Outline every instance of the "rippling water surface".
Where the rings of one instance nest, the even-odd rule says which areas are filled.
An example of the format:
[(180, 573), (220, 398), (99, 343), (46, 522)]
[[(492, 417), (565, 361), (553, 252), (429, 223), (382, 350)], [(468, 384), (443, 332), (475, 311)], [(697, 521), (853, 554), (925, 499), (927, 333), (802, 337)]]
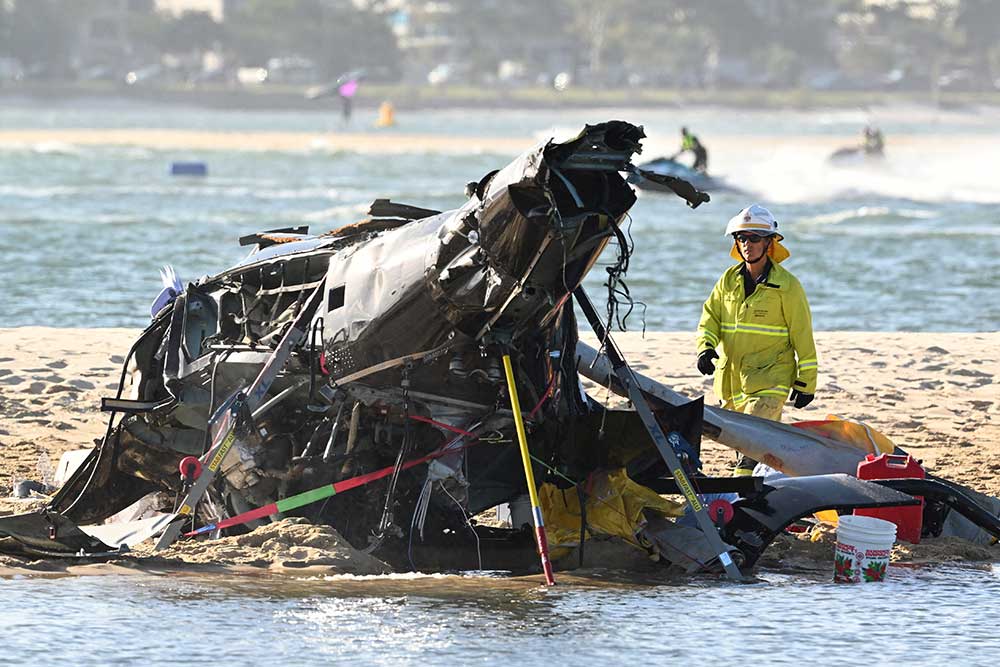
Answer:
[(7, 664), (270, 664), (317, 665), (334, 663), (393, 664), (670, 664), (685, 658), (690, 664), (995, 665), (1000, 645), (995, 626), (1000, 596), (1000, 571), (937, 567), (925, 570), (892, 567), (886, 584), (834, 585), (824, 577), (765, 573), (757, 584), (691, 583), (627, 585), (597, 582), (564, 584), (548, 590), (509, 580), (459, 577), (284, 580), (280, 579), (136, 575), (0, 581), (0, 635)]
[[(883, 110), (876, 119), (888, 133), (888, 158), (883, 164), (833, 168), (824, 161), (832, 146), (854, 134), (870, 117), (860, 112), (649, 111), (626, 110), (401, 112), (396, 134), (529, 137), (566, 136), (586, 123), (618, 117), (646, 125), (646, 158), (675, 150), (677, 126), (691, 124), (710, 146), (713, 171), (749, 193), (715, 195), (712, 202), (692, 212), (675, 198), (644, 193), (632, 211), (631, 233), (636, 246), (628, 281), (634, 295), (646, 305), (645, 326), (655, 330), (694, 330), (703, 298), (730, 260), (722, 231), (729, 216), (754, 199), (773, 207), (793, 257), (785, 264), (800, 277), (810, 298), (817, 330), (984, 331), (1000, 329), (1000, 301), (994, 293), (1000, 240), (1000, 115), (990, 111), (939, 112), (922, 109)], [(236, 242), (241, 233), (306, 223), (319, 232), (359, 219), (376, 196), (444, 210), (461, 204), (464, 184), (509, 161), (508, 154), (443, 154), (414, 149), (389, 156), (360, 152), (169, 151), (132, 147), (86, 146), (42, 142), (0, 147), (0, 326), (142, 326), (148, 319), (148, 304), (159, 289), (157, 268), (170, 262), (186, 280), (222, 270), (246, 253)], [(96, 103), (59, 108), (0, 107), (0, 126), (7, 128), (172, 128), (219, 131), (256, 130), (322, 133), (342, 129), (332, 112), (233, 112), (122, 106), (107, 109)], [(168, 176), (171, 160), (204, 159), (210, 172), (203, 180)], [(604, 274), (599, 267), (587, 280), (598, 298)], [(354, 132), (368, 132), (359, 116)], [(640, 328), (639, 310), (628, 324)]]

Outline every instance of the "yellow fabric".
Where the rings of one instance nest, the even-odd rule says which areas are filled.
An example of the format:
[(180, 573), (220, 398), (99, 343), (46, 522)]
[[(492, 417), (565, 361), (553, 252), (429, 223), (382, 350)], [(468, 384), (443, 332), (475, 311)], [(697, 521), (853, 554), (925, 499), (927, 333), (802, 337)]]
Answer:
[(394, 114), (394, 107), (389, 101), (383, 101), (378, 110), (378, 118), (374, 126), (381, 128), (384, 127), (390, 127), (395, 125)]
[[(650, 509), (665, 516), (676, 517), (683, 515), (683, 504), (666, 499), (651, 490), (632, 481), (622, 469), (603, 473), (595, 473), (583, 487), (588, 490), (586, 498), (587, 529), (585, 539), (598, 535), (618, 537), (638, 547), (635, 535), (644, 526), (643, 509)], [(581, 518), (578, 492), (575, 488), (561, 489), (547, 483), (539, 487), (539, 496), (552, 558), (557, 559), (567, 555), (572, 548), (579, 545)]]
[[(779, 235), (774, 235), (770, 244), (767, 253), (774, 263), (779, 263), (790, 257), (790, 252), (779, 241), (783, 238)], [(742, 262), (743, 260), (735, 241), (731, 249), (730, 255), (734, 260)]]
[(766, 396), (757, 396), (749, 398), (738, 405), (732, 400), (723, 403), (723, 408), (729, 410), (735, 411), (775, 421), (781, 421), (781, 415), (783, 410), (784, 398), (764, 395)]
[[(839, 522), (839, 515), (836, 510), (823, 510), (814, 513), (814, 517), (821, 522), (837, 526)], [(812, 539), (812, 541), (817, 541), (817, 539)]]
[(805, 293), (797, 279), (780, 265), (773, 263), (766, 283), (757, 285), (751, 296), (744, 299), (743, 279), (740, 271), (742, 263), (730, 268), (721, 276), (704, 304), (698, 328), (697, 352), (722, 347), (715, 371), (714, 390), (720, 401), (732, 401), (738, 408), (754, 397), (771, 396), (785, 400), (793, 386), (803, 393), (815, 393), (818, 365), (809, 306)]
[(843, 419), (834, 415), (827, 415), (827, 420), (822, 422), (811, 422), (803, 423), (801, 427), (837, 441), (852, 445), (871, 454), (891, 454), (895, 449), (895, 445), (890, 439), (880, 432), (863, 423)]

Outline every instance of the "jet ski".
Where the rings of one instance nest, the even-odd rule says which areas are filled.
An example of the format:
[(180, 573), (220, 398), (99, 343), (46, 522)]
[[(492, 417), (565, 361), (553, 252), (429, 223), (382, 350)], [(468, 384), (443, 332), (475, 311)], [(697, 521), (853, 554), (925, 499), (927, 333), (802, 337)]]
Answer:
[(882, 162), (885, 158), (884, 151), (869, 149), (863, 146), (847, 146), (835, 150), (827, 159), (828, 163), (841, 166), (866, 164)]
[[(741, 191), (721, 179), (696, 170), (670, 157), (661, 157), (637, 166), (639, 171), (646, 171), (663, 176), (669, 176), (682, 179), (690, 183), (698, 190), (710, 192), (739, 192)], [(644, 177), (639, 173), (631, 173), (628, 182), (643, 190), (667, 192), (673, 192), (664, 185)]]

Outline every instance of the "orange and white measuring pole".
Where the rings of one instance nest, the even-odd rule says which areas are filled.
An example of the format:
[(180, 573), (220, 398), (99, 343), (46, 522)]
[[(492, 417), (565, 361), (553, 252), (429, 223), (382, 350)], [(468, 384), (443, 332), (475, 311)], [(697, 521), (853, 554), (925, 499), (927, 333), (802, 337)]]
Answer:
[(503, 359), (511, 405), (515, 422), (523, 466), (531, 504), (536, 536), (537, 546), (547, 586), (555, 584), (551, 563), (549, 557), (547, 540), (542, 513), (534, 480), (526, 433), (520, 407), (511, 360), (509, 354), (504, 354)]

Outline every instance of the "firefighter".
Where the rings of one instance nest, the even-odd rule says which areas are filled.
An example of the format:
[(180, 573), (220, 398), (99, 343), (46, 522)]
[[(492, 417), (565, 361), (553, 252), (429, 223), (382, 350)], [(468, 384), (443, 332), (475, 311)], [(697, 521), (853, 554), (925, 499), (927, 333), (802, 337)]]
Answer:
[[(715, 375), (714, 391), (724, 408), (779, 421), (785, 400), (791, 400), (798, 409), (813, 401), (817, 377), (817, 356), (813, 338), (810, 308), (804, 291), (798, 280), (779, 264), (791, 254), (780, 242), (784, 239), (777, 231), (777, 222), (768, 208), (755, 204), (740, 211), (727, 225), (726, 234), (734, 239), (730, 255), (740, 262), (727, 270), (718, 280), (703, 307), (698, 329), (698, 370), (705, 375)], [(751, 475), (756, 461), (740, 455), (735, 475)], [(721, 347), (721, 356), (715, 351)]]

